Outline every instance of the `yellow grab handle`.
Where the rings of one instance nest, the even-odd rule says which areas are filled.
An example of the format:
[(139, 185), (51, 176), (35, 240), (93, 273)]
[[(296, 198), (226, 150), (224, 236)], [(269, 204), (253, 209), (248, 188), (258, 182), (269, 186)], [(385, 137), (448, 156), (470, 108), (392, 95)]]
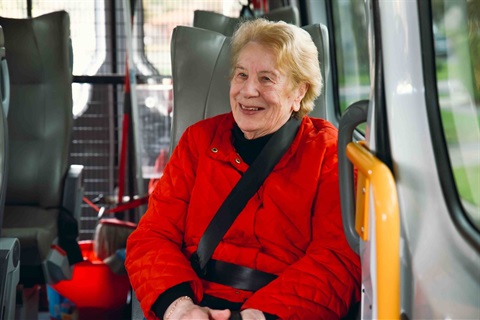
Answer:
[(397, 190), (394, 178), (388, 167), (365, 148), (357, 143), (351, 142), (346, 147), (346, 155), (358, 170), (356, 224), (356, 230), (364, 241), (368, 240), (368, 231), (370, 226), (369, 217), (369, 203), (373, 198), (374, 218), (376, 258), (377, 286), (377, 310), (379, 319), (400, 319), (400, 223)]

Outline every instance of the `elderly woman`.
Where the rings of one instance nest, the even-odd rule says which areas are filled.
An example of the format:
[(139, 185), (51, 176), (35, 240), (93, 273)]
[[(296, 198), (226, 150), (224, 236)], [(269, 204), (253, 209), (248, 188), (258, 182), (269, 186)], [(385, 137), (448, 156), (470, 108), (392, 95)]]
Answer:
[[(126, 266), (132, 284), (147, 319), (338, 319), (346, 315), (350, 305), (360, 299), (360, 271), (359, 258), (350, 248), (343, 234), (340, 207), (337, 165), (337, 129), (327, 121), (306, 116), (313, 109), (313, 100), (320, 94), (322, 83), (316, 48), (308, 33), (298, 27), (281, 22), (273, 22), (260, 19), (242, 23), (232, 38), (231, 80), (230, 95), (231, 112), (198, 122), (187, 129), (176, 147), (160, 181), (151, 195), (148, 209), (128, 241)], [(231, 204), (221, 214), (219, 209), (242, 176), (246, 176), (250, 167), (262, 167), (263, 162), (270, 161), (273, 141), (285, 149), (274, 162), (271, 171), (258, 189), (246, 184), (236, 194), (250, 193), (246, 203), (238, 208)], [(218, 215), (228, 215), (236, 209), (240, 212), (222, 232), (218, 231), (226, 224), (224, 220), (211, 227)], [(209, 241), (217, 235), (218, 241)]]

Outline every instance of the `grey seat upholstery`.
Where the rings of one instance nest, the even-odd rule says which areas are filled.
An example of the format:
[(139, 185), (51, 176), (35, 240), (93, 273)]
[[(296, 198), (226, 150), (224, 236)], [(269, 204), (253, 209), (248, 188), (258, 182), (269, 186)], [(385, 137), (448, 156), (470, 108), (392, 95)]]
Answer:
[(291, 6), (284, 6), (286, 7), (281, 7), (273, 10), (263, 15), (263, 17), (269, 20), (274, 21), (284, 21), (288, 23), (300, 26), (300, 16), (297, 7)]
[[(230, 112), (229, 91), (229, 69), (230, 37), (214, 31), (193, 27), (178, 26), (173, 31), (171, 47), (172, 61), (172, 71), (174, 95), (174, 102), (171, 139), (171, 149), (176, 145), (181, 135), (188, 126), (200, 120), (222, 113)], [(325, 80), (328, 72), (328, 34), (325, 26), (318, 24), (303, 27), (310, 34), (318, 49), (322, 76)], [(309, 116), (322, 117), (325, 113), (326, 98), (323, 89), (322, 94), (315, 102), (315, 107)]]
[(3, 222), (3, 216), (5, 199), (6, 185), (6, 176), (7, 172), (6, 161), (8, 138), (6, 114), (8, 107), (8, 103), (6, 98), (9, 87), (8, 71), (6, 64), (4, 38), (3, 30), (0, 25), (0, 238), (2, 235), (1, 229)]
[[(226, 16), (212, 11), (196, 10), (194, 13), (193, 27), (197, 27), (218, 32), (228, 36), (232, 36), (237, 24), (245, 18), (235, 18)], [(269, 20), (276, 21), (284, 21), (299, 26), (300, 24), (300, 19), (298, 9), (292, 6), (287, 6), (285, 7), (277, 8), (264, 15), (263, 17)]]
[(215, 31), (222, 34), (231, 36), (235, 30), (236, 27), (241, 20), (238, 18), (229, 17), (212, 11), (199, 10), (195, 10), (194, 15), (193, 26), (196, 27), (208, 30)]
[[(0, 17), (0, 24), (4, 30), (6, 53), (10, 78), (10, 105), (8, 117), (9, 148), (8, 159), (8, 173), (2, 235), (6, 237), (19, 238), (21, 246), (21, 259), (20, 282), (26, 286), (43, 283), (45, 279), (42, 264), (46, 260), (52, 244), (56, 241), (60, 231), (59, 222), (69, 226), (76, 245), (75, 232), (76, 223), (74, 217), (78, 214), (79, 202), (65, 203), (65, 196), (71, 197), (72, 191), (64, 187), (68, 185), (80, 190), (80, 182), (71, 183), (70, 168), (68, 162), (70, 140), (73, 123), (72, 107), (73, 107), (71, 86), (72, 80), (72, 62), (69, 15), (64, 10), (29, 19), (15, 19)], [(73, 245), (71, 250), (66, 250), (69, 257), (81, 255), (79, 249)], [(61, 243), (65, 237), (59, 237), (59, 244), (65, 249), (65, 242)], [(79, 171), (74, 179), (80, 179)]]
[(18, 239), (14, 238), (6, 238), (2, 236), (1, 230), (3, 219), (6, 185), (8, 144), (8, 132), (6, 119), (9, 101), (9, 78), (5, 55), (6, 51), (3, 30), (0, 25), (0, 319), (14, 319), (15, 315), (16, 286), (19, 280), (19, 255), (20, 247)]

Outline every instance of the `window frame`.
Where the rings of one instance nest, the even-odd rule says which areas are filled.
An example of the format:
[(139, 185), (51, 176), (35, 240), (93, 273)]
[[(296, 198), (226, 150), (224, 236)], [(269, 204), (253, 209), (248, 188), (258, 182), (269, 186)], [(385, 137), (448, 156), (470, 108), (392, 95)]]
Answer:
[(433, 31), (432, 27), (433, 23), (431, 1), (417, 1), (419, 16), (419, 20), (422, 55), (422, 65), (424, 78), (425, 96), (428, 120), (431, 140), (435, 156), (437, 171), (445, 201), (452, 221), (459, 233), (478, 251), (480, 251), (480, 233), (469, 216), (462, 203), (457, 188), (453, 173), (453, 169), (449, 155), (448, 146), (444, 134), (444, 128), (441, 117), (439, 99), (439, 92), (437, 84), (437, 79)]

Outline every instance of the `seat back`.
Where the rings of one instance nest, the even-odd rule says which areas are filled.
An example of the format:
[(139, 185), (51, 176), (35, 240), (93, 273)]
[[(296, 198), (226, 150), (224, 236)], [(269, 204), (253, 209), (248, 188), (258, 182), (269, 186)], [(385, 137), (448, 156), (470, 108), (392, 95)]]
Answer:
[(274, 9), (267, 13), (263, 15), (264, 18), (273, 21), (284, 21), (288, 23), (293, 24), (297, 26), (300, 26), (300, 16), (297, 7), (293, 6), (284, 6), (286, 7), (282, 7)]
[(23, 19), (15, 19), (0, 17), (0, 24), (3, 28), (10, 79), (10, 105), (8, 117), (8, 171), (3, 230), (3, 235), (20, 239), (21, 248), (21, 282), (38, 283), (43, 282), (42, 261), (46, 260), (51, 245), (58, 235), (58, 221), (62, 205), (62, 197), (65, 179), (69, 166), (69, 148), (73, 123), (71, 86), (72, 82), (71, 61), (70, 24), (69, 15), (64, 11), (57, 11), (33, 18)]
[(7, 130), (6, 113), (8, 109), (8, 99), (3, 98), (9, 96), (9, 82), (7, 64), (6, 66), (5, 52), (4, 37), (3, 30), (0, 25), (0, 238), (1, 236), (1, 230), (3, 223), (3, 216), (5, 199), (6, 185), (7, 163), (6, 163), (8, 135), (7, 134)]
[(182, 134), (188, 126), (198, 121), (230, 110), (229, 93), (229, 59), (230, 49), (229, 38), (217, 32), (196, 28), (179, 26), (174, 29), (172, 36), (172, 73), (174, 102), (171, 138), (172, 149), (176, 145)]
[(48, 14), (31, 19), (12, 19), (0, 17), (0, 23), (4, 30), (11, 89), (10, 104), (8, 120), (9, 130), (9, 172), (6, 205), (36, 205), (46, 208), (59, 206), (62, 193), (63, 182), (68, 166), (68, 150), (73, 122), (70, 60), (69, 53), (70, 40), (68, 14), (63, 11)]
[[(175, 147), (182, 134), (188, 126), (198, 121), (222, 113), (230, 112), (229, 90), (230, 56), (230, 37), (214, 31), (193, 27), (178, 26), (174, 29), (171, 43), (173, 88), (174, 92), (174, 104), (171, 137), (171, 150)], [(328, 34), (325, 26), (317, 24), (304, 27), (310, 34), (318, 49), (318, 55), (323, 79), (327, 79), (328, 69)], [(320, 97), (315, 100), (315, 106), (310, 116), (324, 118), (325, 113), (326, 99), (323, 88)]]
[(219, 13), (211, 11), (199, 10), (195, 10), (194, 15), (193, 26), (195, 27), (213, 31), (229, 36), (233, 35), (234, 32), (238, 24), (241, 20), (241, 18), (237, 18), (229, 17)]
[[(229, 17), (212, 11), (196, 10), (194, 14), (193, 26), (196, 27), (218, 32), (228, 36), (232, 36), (239, 22), (246, 18), (239, 18)], [(297, 8), (293, 6), (287, 6), (272, 10), (268, 13), (262, 16), (262, 17), (272, 21), (284, 21), (295, 25), (300, 26), (300, 16)]]

